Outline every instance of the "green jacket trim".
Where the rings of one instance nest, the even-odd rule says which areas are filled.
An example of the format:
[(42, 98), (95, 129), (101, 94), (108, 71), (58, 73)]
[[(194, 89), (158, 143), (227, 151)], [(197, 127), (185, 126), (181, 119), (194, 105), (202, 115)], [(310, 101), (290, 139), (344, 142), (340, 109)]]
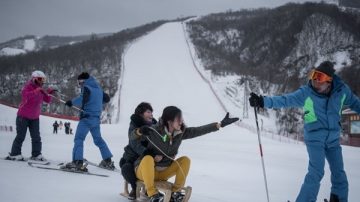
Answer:
[(315, 113), (313, 100), (309, 97), (305, 100), (305, 101), (303, 109), (304, 111), (304, 119), (305, 123), (311, 123), (317, 121), (317, 117)]

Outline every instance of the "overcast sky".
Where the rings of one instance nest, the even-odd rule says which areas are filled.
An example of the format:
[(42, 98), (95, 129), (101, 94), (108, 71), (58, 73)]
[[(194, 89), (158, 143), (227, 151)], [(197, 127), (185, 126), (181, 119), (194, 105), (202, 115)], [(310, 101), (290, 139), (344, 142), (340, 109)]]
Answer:
[(17, 37), (29, 34), (38, 36), (51, 35), (78, 35), (94, 33), (103, 33), (116, 32), (123, 29), (140, 25), (157, 20), (164, 19), (172, 19), (183, 16), (196, 15), (203, 15), (216, 12), (222, 12), (230, 9), (234, 10), (238, 10), (242, 8), (269, 7), (278, 6), (290, 1), (295, 2), (303, 2), (306, 0), (0, 0), (0, 43)]

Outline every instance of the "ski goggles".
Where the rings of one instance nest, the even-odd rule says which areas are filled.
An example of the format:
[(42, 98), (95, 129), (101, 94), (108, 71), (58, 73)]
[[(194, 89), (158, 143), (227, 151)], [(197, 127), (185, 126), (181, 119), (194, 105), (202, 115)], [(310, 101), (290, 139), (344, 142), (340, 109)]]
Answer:
[(316, 70), (312, 70), (309, 76), (309, 79), (314, 80), (315, 80), (320, 83), (329, 82), (333, 81), (332, 80), (332, 77), (331, 77), (324, 73)]
[(45, 77), (35, 77), (34, 80), (36, 80), (38, 82), (45, 83), (46, 79)]

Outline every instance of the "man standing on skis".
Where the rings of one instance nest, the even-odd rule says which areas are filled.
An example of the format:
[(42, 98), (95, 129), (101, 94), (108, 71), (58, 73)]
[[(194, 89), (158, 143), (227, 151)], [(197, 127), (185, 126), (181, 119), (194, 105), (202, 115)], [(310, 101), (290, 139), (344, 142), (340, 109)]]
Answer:
[(345, 105), (360, 114), (360, 101), (358, 97), (352, 93), (351, 89), (337, 76), (331, 62), (325, 61), (313, 70), (309, 76), (309, 82), (296, 91), (292, 93), (279, 96), (267, 97), (259, 96), (252, 92), (249, 100), (251, 106), (256, 107), (274, 108), (295, 107), (302, 107), (304, 111), (304, 141), (307, 148), (309, 159), (308, 172), (305, 177), (301, 190), (297, 197), (296, 202), (315, 202), (320, 188), (320, 182), (324, 174), (325, 157), (328, 161), (331, 173), (331, 181), (332, 185), (330, 199), (331, 202), (348, 202), (348, 183), (343, 163), (342, 150), (340, 143), (340, 135), (341, 127), (340, 122), (343, 105)]
[(77, 170), (82, 171), (87, 171), (87, 168), (83, 164), (83, 144), (89, 130), (93, 138), (95, 145), (100, 149), (101, 155), (103, 159), (98, 166), (111, 170), (115, 169), (114, 163), (111, 159), (113, 155), (110, 151), (106, 143), (101, 136), (100, 129), (100, 116), (102, 111), (103, 103), (106, 103), (110, 101), (109, 95), (103, 92), (100, 86), (94, 77), (90, 76), (87, 72), (82, 72), (78, 77), (78, 83), (81, 88), (81, 94), (80, 96), (66, 102), (65, 105), (71, 107), (75, 105), (80, 107), (82, 111), (80, 113), (80, 120), (77, 127), (74, 142), (74, 146), (72, 156), (73, 161), (65, 165), (65, 168)]
[(11, 151), (8, 157), (5, 158), (8, 160), (25, 160), (21, 153), (22, 144), (25, 139), (26, 133), (28, 127), (30, 133), (32, 145), (32, 153), (31, 160), (47, 161), (41, 154), (42, 146), (39, 127), (39, 119), (41, 108), (42, 102), (51, 103), (51, 97), (47, 94), (51, 94), (55, 91), (49, 87), (47, 90), (43, 89), (46, 78), (45, 74), (41, 71), (34, 71), (31, 76), (31, 80), (27, 82), (23, 88), (21, 93), (22, 99), (17, 113), (16, 124), (16, 130), (17, 134), (13, 142)]

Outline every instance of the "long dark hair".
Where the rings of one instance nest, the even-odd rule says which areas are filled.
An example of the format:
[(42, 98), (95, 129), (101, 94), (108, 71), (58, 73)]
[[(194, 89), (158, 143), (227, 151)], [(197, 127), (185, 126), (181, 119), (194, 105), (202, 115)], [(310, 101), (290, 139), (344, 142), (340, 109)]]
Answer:
[(168, 128), (169, 128), (168, 123), (168, 121), (174, 121), (176, 117), (182, 117), (182, 111), (178, 108), (174, 106), (168, 106), (164, 108), (161, 118), (163, 124)]

